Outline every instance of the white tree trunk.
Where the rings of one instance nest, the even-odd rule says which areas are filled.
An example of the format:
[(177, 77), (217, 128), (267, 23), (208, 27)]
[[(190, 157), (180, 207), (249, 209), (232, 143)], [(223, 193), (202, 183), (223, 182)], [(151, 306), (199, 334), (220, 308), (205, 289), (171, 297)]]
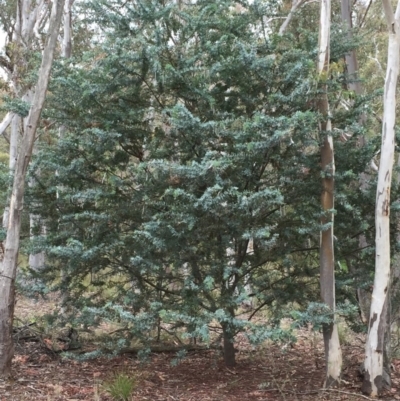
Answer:
[(13, 117), (13, 113), (9, 112), (4, 118), (2, 122), (0, 124), (0, 135), (3, 135), (5, 131), (8, 127), (12, 121)]
[[(15, 97), (30, 103), (33, 95), (31, 88), (23, 85), (23, 74), (28, 62), (25, 57), (26, 52), (25, 49), (31, 48), (35, 31), (44, 19), (48, 5), (45, 0), (41, 0), (34, 2), (30, 0), (17, 1), (17, 12), (15, 25), (12, 36), (13, 48), (13, 57), (2, 65), (8, 77), (8, 81), (14, 93)], [(7, 128), (7, 122), (11, 124), (9, 159), (9, 165), (10, 175), (14, 174), (17, 155), (17, 149), (20, 136), (24, 133), (26, 124), (26, 118), (22, 125), (20, 116), (9, 113), (8, 118), (4, 118), (0, 131), (1, 132), (3, 128)], [(9, 206), (6, 206), (3, 215), (3, 228), (7, 227), (9, 216)], [(9, 197), (6, 202), (9, 203)]]
[[(9, 169), (11, 177), (14, 173), (17, 157), (17, 152), (19, 136), (19, 130), (21, 119), (18, 115), (14, 115), (11, 122), (10, 138), (9, 151)], [(3, 214), (3, 228), (7, 229), (9, 218), (9, 206), (8, 203), (5, 207)], [(7, 204), (9, 201), (9, 197), (7, 197)]]
[[(324, 225), (329, 224), (329, 228), (321, 231), (320, 256), (320, 278), (321, 296), (322, 300), (330, 309), (334, 314), (335, 310), (335, 286), (334, 263), (333, 228), (334, 188), (335, 165), (334, 158), (333, 139), (330, 133), (332, 130), (329, 112), (329, 106), (327, 92), (327, 86), (324, 82), (327, 78), (329, 70), (330, 46), (330, 29), (331, 7), (330, 0), (321, 0), (319, 36), (319, 50), (317, 70), (324, 92), (318, 102), (320, 112), (324, 118), (320, 128), (322, 133), (326, 134), (321, 150), (321, 166), (324, 173), (324, 177), (322, 181), (323, 186), (321, 200), (321, 205), (324, 213), (321, 222)], [(325, 350), (326, 370), (326, 375), (325, 386), (327, 387), (339, 385), (342, 365), (342, 357), (336, 321), (323, 326), (323, 333)]]
[(64, 11), (63, 35), (62, 50), (62, 58), (70, 58), (72, 54), (72, 6), (75, 0), (65, 0)]
[(11, 197), (4, 256), (0, 269), (0, 377), (8, 377), (11, 372), (11, 363), (14, 352), (12, 330), (13, 322), (15, 281), (20, 240), (21, 216), (23, 208), (23, 202), (26, 174), (32, 153), (36, 131), (44, 102), (48, 85), (62, 15), (64, 0), (54, 0), (51, 13), (49, 29), (34, 96), (27, 120), (26, 130), (21, 142), (16, 164)]
[(389, 35), (387, 67), (384, 92), (384, 106), (382, 128), (381, 157), (379, 167), (375, 214), (376, 236), (375, 274), (367, 341), (366, 346), (364, 366), (365, 370), (362, 391), (366, 394), (375, 397), (381, 394), (384, 383), (383, 361), (384, 349), (384, 339), (387, 328), (387, 314), (389, 299), (390, 273), (390, 195), (394, 158), (395, 136), (396, 98), (397, 81), (399, 73), (400, 35), (400, 0), (397, 6), (396, 14), (394, 14), (389, 0), (382, 0), (388, 25)]

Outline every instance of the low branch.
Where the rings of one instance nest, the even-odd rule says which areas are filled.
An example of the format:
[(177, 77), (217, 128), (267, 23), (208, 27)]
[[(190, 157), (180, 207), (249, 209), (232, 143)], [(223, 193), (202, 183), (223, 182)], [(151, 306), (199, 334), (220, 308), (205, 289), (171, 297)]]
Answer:
[(296, 11), (305, 1), (306, 0), (293, 0), (292, 7), (290, 11), (285, 20), (281, 26), (279, 30), (279, 35), (281, 36), (283, 35), (292, 19), (293, 16)]
[(6, 129), (7, 129), (11, 122), (13, 118), (14, 114), (10, 112), (8, 112), (6, 116), (5, 116), (3, 120), (0, 124), (0, 135), (3, 135)]
[(7, 72), (11, 72), (13, 68), (11, 62), (4, 57), (5, 56), (0, 56), (0, 67), (4, 68)]
[[(192, 352), (196, 352), (203, 351), (211, 349), (219, 349), (222, 347), (219, 345), (197, 345), (193, 344), (185, 345), (166, 345), (158, 344), (160, 345), (142, 346), (130, 347), (122, 348), (118, 353), (119, 355), (124, 354), (132, 354), (137, 355), (140, 351), (144, 351), (150, 349), (150, 353), (176, 353), (180, 351)], [(96, 350), (84, 350), (80, 349), (78, 350), (68, 350), (69, 353), (71, 353), (80, 355), (92, 352)], [(109, 350), (105, 350), (101, 350), (106, 353), (111, 351)], [(57, 351), (60, 353), (63, 351)]]
[(370, 0), (363, 17), (360, 22), (359, 24), (359, 28), (362, 28), (366, 19), (366, 17), (370, 8), (371, 4), (372, 4), (372, 0)]

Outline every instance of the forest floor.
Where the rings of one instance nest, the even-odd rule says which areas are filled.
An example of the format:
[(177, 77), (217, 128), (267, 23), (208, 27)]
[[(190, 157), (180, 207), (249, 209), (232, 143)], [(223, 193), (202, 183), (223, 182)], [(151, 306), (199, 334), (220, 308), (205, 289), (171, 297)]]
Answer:
[[(110, 359), (102, 358), (81, 362), (65, 359), (46, 348), (46, 342), (21, 341), (16, 343), (16, 353), (13, 365), (13, 380), (0, 382), (0, 401), (75, 401), (79, 400), (94, 401), (115, 401), (112, 397), (105, 392), (106, 383), (110, 382), (115, 375), (121, 374), (134, 378), (136, 385), (129, 401), (262, 401), (276, 400), (289, 401), (325, 400), (361, 400), (370, 399), (360, 394), (361, 379), (358, 370), (363, 357), (363, 337), (352, 333), (345, 339), (343, 347), (344, 365), (342, 386), (338, 389), (323, 390), (324, 366), (323, 347), (321, 335), (305, 330), (298, 333), (298, 341), (294, 346), (283, 349), (277, 345), (267, 344), (255, 349), (247, 343), (244, 337), (239, 336), (235, 346), (238, 350), (237, 357), (237, 368), (227, 369), (223, 364), (220, 352), (216, 350), (208, 350), (191, 352), (176, 366), (171, 366), (171, 361), (175, 358), (175, 354), (161, 353), (153, 354), (144, 365), (136, 357), (125, 355)], [(45, 313), (51, 307), (42, 301), (37, 303), (23, 298), (17, 302), (16, 318), (26, 322), (27, 318)], [(400, 400), (400, 360), (393, 360), (392, 389), (384, 395), (383, 400)]]

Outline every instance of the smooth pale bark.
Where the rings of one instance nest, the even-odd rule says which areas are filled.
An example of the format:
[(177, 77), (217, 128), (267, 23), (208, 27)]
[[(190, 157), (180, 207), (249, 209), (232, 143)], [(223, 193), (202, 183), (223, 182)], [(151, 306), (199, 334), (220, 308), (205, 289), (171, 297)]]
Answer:
[[(17, 1), (17, 9), (16, 20), (12, 36), (12, 42), (13, 56), (2, 65), (4, 71), (8, 77), (8, 82), (13, 91), (15, 98), (19, 98), (27, 102), (31, 102), (32, 98), (32, 88), (24, 86), (22, 78), (28, 62), (26, 59), (26, 53), (25, 49), (31, 47), (34, 36), (34, 30), (39, 20), (42, 20), (48, 5), (46, 1), (42, 0), (35, 2), (31, 0)], [(9, 113), (12, 118), (8, 123), (11, 123), (9, 161), (10, 176), (14, 174), (16, 159), (16, 155), (19, 138), (21, 133), (23, 134), (26, 123), (21, 124), (21, 117), (17, 115)], [(9, 217), (9, 206), (6, 205), (3, 215), (3, 227), (6, 228)], [(9, 204), (9, 197), (6, 202)], [(7, 123), (6, 119), (2, 121)]]
[(387, 314), (389, 299), (390, 275), (390, 197), (395, 145), (396, 90), (399, 72), (400, 52), (400, 0), (397, 6), (396, 14), (394, 14), (389, 0), (383, 0), (383, 5), (388, 25), (388, 33), (389, 37), (387, 67), (384, 90), (381, 153), (378, 175), (375, 216), (376, 234), (375, 238), (376, 246), (374, 286), (373, 290), (364, 365), (365, 370), (362, 388), (363, 393), (375, 397), (381, 394), (384, 384), (384, 359), (385, 335), (387, 328)]
[[(14, 173), (17, 157), (18, 144), (19, 134), (19, 129), (21, 121), (21, 117), (17, 115), (14, 115), (11, 124), (10, 140), (9, 149), (9, 169), (11, 177)], [(9, 201), (10, 199), (8, 195), (7, 199), (7, 203), (4, 210), (3, 215), (3, 220), (2, 224), (4, 229), (7, 229), (9, 218)]]
[[(17, 18), (19, 22), (14, 37), (14, 43), (20, 47), (27, 46), (31, 46), (31, 42), (33, 41), (35, 32), (39, 37), (38, 29), (46, 14), (44, 9), (48, 7), (43, 0), (39, 1), (34, 5), (31, 0), (26, 0), (18, 3), (19, 11)], [(10, 150), (10, 174), (14, 175), (16, 157), (11, 149), (11, 142), (15, 143), (17, 147), (20, 134), (24, 135), (26, 131), (28, 122), (28, 118), (21, 119), (18, 115), (13, 119), (18, 119), (18, 129), (11, 129)], [(37, 271), (44, 266), (45, 258), (44, 252), (40, 252), (36, 254), (30, 254), (28, 261), (30, 268)], [(32, 103), (34, 94), (32, 87), (26, 88), (19, 88), (19, 94), (23, 93), (22, 100), (30, 104)], [(31, 238), (35, 237), (33, 233), (36, 228), (41, 225), (40, 216), (30, 214), (30, 228)], [(21, 66), (28, 61), (24, 59), (20, 59), (14, 66), (14, 71), (17, 77), (21, 74)], [(3, 217), (3, 227), (6, 227), (9, 217), (9, 209), (7, 205)], [(29, 181), (30, 186), (34, 186), (34, 178)], [(15, 88), (19, 87), (18, 83), (15, 83)], [(13, 165), (11, 160), (14, 160)], [(10, 203), (8, 198), (7, 203)]]
[(65, 0), (64, 11), (63, 35), (62, 50), (62, 58), (70, 58), (72, 54), (72, 6), (75, 0)]
[[(322, 181), (322, 187), (321, 204), (323, 211), (322, 225), (329, 227), (321, 231), (320, 256), (320, 278), (321, 296), (322, 300), (330, 309), (334, 314), (335, 310), (335, 286), (333, 232), (334, 184), (335, 167), (333, 141), (331, 133), (332, 129), (329, 114), (329, 107), (326, 84), (322, 84), (323, 92), (318, 102), (318, 108), (323, 117), (323, 121), (320, 128), (325, 137), (321, 150), (321, 166), (324, 173), (324, 177)], [(324, 324), (323, 331), (326, 366), (326, 375), (325, 386), (329, 387), (338, 385), (340, 381), (342, 362), (342, 357), (338, 333), (337, 325), (334, 320), (331, 324)], [(317, 70), (320, 80), (323, 83), (327, 78), (329, 70), (330, 45), (330, 27), (331, 5), (330, 0), (321, 0), (319, 36), (319, 50)]]
[(0, 124), (0, 135), (3, 135), (6, 130), (10, 124), (13, 118), (13, 113), (10, 112), (6, 114), (6, 115), (3, 119), (3, 120)]
[[(39, 230), (40, 234), (44, 234), (45, 228), (41, 220), (40, 216), (32, 213), (29, 214), (30, 226), (30, 236), (33, 240), (36, 236), (36, 231)], [(38, 271), (44, 267), (45, 261), (45, 252), (39, 252), (35, 254), (29, 254), (29, 260), (28, 258), (29, 267), (35, 271)], [(26, 96), (26, 102), (32, 103), (33, 91), (29, 90)], [(33, 188), (36, 180), (32, 177), (30, 177), (28, 185)], [(24, 132), (26, 132), (27, 128), (28, 119), (26, 117), (23, 121), (24, 127)], [(35, 146), (31, 152), (35, 155)]]
[(26, 130), (22, 139), (17, 159), (10, 203), (10, 214), (7, 229), (4, 258), (0, 269), (0, 377), (8, 377), (11, 373), (11, 363), (14, 352), (14, 348), (12, 332), (13, 323), (15, 282), (17, 267), (17, 262), (20, 240), (21, 218), (23, 207), (26, 174), (32, 153), (38, 123), (44, 103), (50, 75), (64, 4), (64, 0), (54, 0), (50, 19), (49, 30), (44, 51), (34, 96), (27, 120)]

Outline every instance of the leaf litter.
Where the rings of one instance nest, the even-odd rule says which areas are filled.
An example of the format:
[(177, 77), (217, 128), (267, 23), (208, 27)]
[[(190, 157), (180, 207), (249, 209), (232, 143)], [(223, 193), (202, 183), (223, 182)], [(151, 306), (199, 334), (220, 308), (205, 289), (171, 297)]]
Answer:
[[(305, 329), (299, 332), (297, 343), (285, 349), (273, 344), (266, 344), (256, 349), (248, 343), (243, 335), (239, 335), (235, 344), (237, 351), (237, 367), (228, 369), (224, 366), (221, 352), (213, 349), (191, 352), (175, 367), (170, 363), (177, 357), (170, 353), (162, 353), (152, 354), (146, 364), (131, 355), (123, 355), (110, 359), (105, 357), (81, 362), (64, 358), (60, 355), (50, 351), (43, 343), (29, 341), (17, 343), (15, 357), (13, 363), (13, 379), (0, 382), (0, 401), (114, 401), (104, 390), (104, 384), (117, 373), (122, 373), (135, 379), (136, 385), (130, 399), (136, 401), (258, 401), (358, 400), (369, 399), (360, 393), (361, 378), (358, 373), (360, 364), (363, 358), (363, 348), (357, 338), (343, 346), (344, 363), (343, 380), (340, 389), (324, 390), (323, 383), (325, 370), (322, 337)], [(389, 401), (400, 400), (400, 359), (393, 360), (392, 389), (386, 392), (382, 398)]]

